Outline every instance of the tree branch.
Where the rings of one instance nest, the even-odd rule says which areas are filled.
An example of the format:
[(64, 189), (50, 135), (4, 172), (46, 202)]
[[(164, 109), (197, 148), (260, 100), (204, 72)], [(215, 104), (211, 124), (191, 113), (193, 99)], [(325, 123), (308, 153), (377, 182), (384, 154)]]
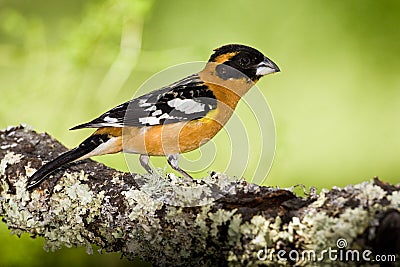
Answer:
[[(382, 182), (376, 178), (372, 181), (330, 190), (324, 190), (317, 196), (313, 189), (304, 199), (287, 190), (255, 185), (214, 173), (209, 177), (202, 180), (186, 181), (171, 175), (164, 177), (160, 175), (141, 175), (119, 172), (91, 160), (85, 160), (60, 169), (32, 193), (25, 190), (26, 179), (45, 162), (67, 150), (61, 144), (46, 134), (37, 133), (23, 126), (8, 128), (0, 132), (0, 215), (11, 230), (18, 234), (26, 232), (34, 236), (43, 236), (46, 241), (45, 249), (54, 250), (64, 246), (86, 246), (89, 253), (94, 243), (106, 251), (119, 251), (130, 260), (138, 256), (156, 266), (172, 265), (201, 266), (227, 266), (283, 265), (289, 264), (307, 265), (322, 258), (333, 265), (349, 264), (354, 265), (368, 263), (361, 253), (366, 250), (374, 252), (368, 258), (383, 254), (398, 254), (400, 250), (400, 185), (393, 186)], [(353, 250), (361, 252), (359, 261), (339, 256)], [(337, 251), (337, 259), (333, 260), (321, 251), (330, 248)], [(317, 258), (306, 257), (315, 251)]]

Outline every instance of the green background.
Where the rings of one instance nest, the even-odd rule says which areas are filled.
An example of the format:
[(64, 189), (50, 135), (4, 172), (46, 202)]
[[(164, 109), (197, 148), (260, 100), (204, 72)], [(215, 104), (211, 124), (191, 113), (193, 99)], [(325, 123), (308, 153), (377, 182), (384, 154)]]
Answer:
[[(285, 187), (301, 183), (307, 186), (325, 187), (342, 186), (368, 180), (375, 176), (392, 183), (399, 183), (400, 133), (399, 117), (400, 113), (400, 1), (331, 0), (229, 1), (144, 1), (123, 0), (87, 1), (70, 0), (54, 1), (8, 1), (0, 0), (0, 128), (25, 122), (38, 131), (46, 131), (69, 147), (73, 147), (92, 132), (91, 130), (67, 131), (70, 127), (94, 118), (111, 108), (132, 98), (137, 88), (152, 75), (168, 67), (185, 62), (207, 60), (213, 49), (227, 43), (240, 43), (250, 45), (262, 51), (279, 65), (283, 72), (262, 79), (257, 85), (267, 99), (274, 116), (277, 136), (275, 161), (264, 184)], [(45, 266), (51, 264), (62, 266), (113, 266), (130, 264), (117, 254), (88, 256), (83, 249), (63, 249), (54, 253), (43, 252), (43, 240), (11, 236), (5, 225), (0, 224), (0, 266)], [(127, 170), (124, 157), (120, 155), (101, 156), (94, 159), (116, 168)], [(210, 168), (218, 170), (217, 163)], [(245, 111), (239, 106), (238, 113)]]

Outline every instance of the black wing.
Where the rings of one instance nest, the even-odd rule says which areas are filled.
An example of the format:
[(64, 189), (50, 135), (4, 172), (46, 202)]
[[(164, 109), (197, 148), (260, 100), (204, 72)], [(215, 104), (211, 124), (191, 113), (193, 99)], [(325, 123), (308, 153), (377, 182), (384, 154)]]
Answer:
[(199, 78), (198, 74), (194, 74), (183, 79), (175, 83), (144, 95), (122, 104), (114, 108), (95, 119), (89, 122), (71, 128), (71, 130), (83, 128), (117, 127), (132, 126), (138, 126), (138, 127), (159, 125), (183, 121), (188, 121), (198, 119), (203, 117), (209, 112), (217, 107), (217, 101), (213, 93), (203, 81)]

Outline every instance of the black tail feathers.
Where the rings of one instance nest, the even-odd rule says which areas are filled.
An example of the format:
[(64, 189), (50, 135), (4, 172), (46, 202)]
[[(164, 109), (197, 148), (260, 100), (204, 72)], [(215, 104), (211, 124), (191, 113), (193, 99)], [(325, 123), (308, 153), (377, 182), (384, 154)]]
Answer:
[(81, 143), (79, 146), (59, 156), (53, 160), (49, 162), (44, 165), (31, 176), (27, 184), (27, 189), (30, 190), (36, 187), (50, 174), (60, 167), (64, 165), (72, 162), (88, 154), (100, 145), (108, 140), (110, 138), (106, 135), (92, 135)]

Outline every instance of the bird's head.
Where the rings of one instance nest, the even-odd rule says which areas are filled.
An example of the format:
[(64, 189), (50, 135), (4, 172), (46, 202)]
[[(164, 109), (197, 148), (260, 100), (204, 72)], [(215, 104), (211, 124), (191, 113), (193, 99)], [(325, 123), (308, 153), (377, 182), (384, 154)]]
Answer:
[(235, 79), (240, 79), (244, 77), (255, 83), (263, 76), (280, 71), (279, 67), (271, 60), (269, 59), (256, 49), (248, 46), (236, 44), (229, 44), (215, 49), (209, 60), (209, 63), (216, 64), (215, 69), (217, 75), (224, 80)]

